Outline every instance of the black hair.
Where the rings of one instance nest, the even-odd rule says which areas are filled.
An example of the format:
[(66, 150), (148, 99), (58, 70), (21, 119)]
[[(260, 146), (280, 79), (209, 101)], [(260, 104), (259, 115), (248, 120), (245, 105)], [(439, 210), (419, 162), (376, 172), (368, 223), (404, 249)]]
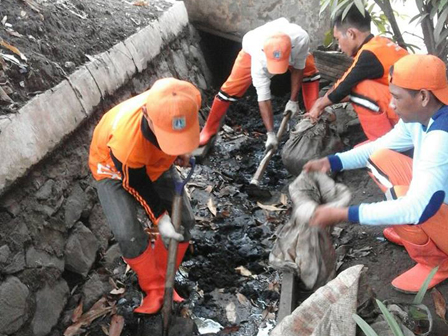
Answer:
[(353, 5), (346, 14), (343, 20), (342, 18), (344, 9), (338, 11), (335, 16), (332, 22), (332, 28), (335, 27), (339, 30), (345, 32), (349, 28), (355, 28), (362, 32), (369, 32), (371, 28), (371, 17), (367, 10), (364, 11), (364, 15), (359, 11), (357, 7)]

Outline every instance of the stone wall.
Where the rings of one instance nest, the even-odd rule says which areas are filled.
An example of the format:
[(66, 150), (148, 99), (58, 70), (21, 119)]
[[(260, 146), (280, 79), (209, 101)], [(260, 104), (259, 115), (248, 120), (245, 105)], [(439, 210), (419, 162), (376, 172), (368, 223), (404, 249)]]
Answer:
[[(2, 188), (11, 183), (18, 177), (23, 177), (0, 197), (0, 335), (29, 336), (60, 335), (62, 327), (69, 323), (71, 311), (67, 311), (68, 303), (83, 301), (86, 310), (103, 295), (111, 290), (107, 274), (112, 274), (120, 253), (104, 218), (87, 165), (89, 144), (94, 127), (103, 113), (116, 104), (150, 87), (157, 78), (172, 76), (191, 81), (201, 89), (206, 89), (211, 78), (199, 47), (199, 36), (193, 27), (188, 24), (183, 3), (173, 6), (178, 14), (168, 13), (171, 19), (159, 24), (155, 32), (159, 34), (159, 45), (154, 43), (151, 50), (145, 50), (146, 59), (135, 57), (131, 67), (121, 67), (120, 71), (112, 69), (112, 73), (105, 73), (101, 66), (104, 62), (104, 57), (112, 57), (113, 50), (130, 51), (132, 46), (138, 50), (139, 36), (121, 43), (92, 63), (64, 84), (62, 95), (73, 89), (72, 82), (78, 81), (79, 90), (75, 90), (75, 97), (68, 94), (82, 111), (74, 115), (64, 130), (51, 130), (52, 124), (46, 123), (47, 133), (38, 136), (48, 147), (40, 148), (35, 155), (36, 138), (8, 147), (1, 152), (2, 158), (9, 162), (20, 159), (24, 163), (19, 174), (7, 171), (3, 164)], [(40, 101), (27, 115), (22, 111), (19, 117), (23, 119), (17, 126), (22, 127), (34, 120), (30, 120), (44, 102)], [(51, 97), (60, 89), (56, 88), (45, 94), (47, 108)], [(92, 80), (87, 75), (95, 72), (102, 81)], [(177, 33), (166, 36), (174, 28)], [(27, 155), (26, 146), (32, 146)], [(14, 129), (7, 131), (12, 137)], [(116, 78), (119, 73), (124, 75)], [(79, 100), (80, 94), (84, 99)]]
[(311, 40), (311, 50), (315, 50), (318, 45), (322, 43), (326, 31), (330, 30), (330, 24), (328, 10), (323, 16), (319, 17), (320, 5), (320, 0), (265, 0), (261, 1), (257, 0), (185, 0), (190, 19), (190, 21), (202, 29), (208, 30), (213, 33), (222, 33), (229, 38), (234, 37), (235, 40), (241, 39), (245, 33), (267, 22), (281, 17), (285, 17), (291, 21), (298, 24), (309, 33)]

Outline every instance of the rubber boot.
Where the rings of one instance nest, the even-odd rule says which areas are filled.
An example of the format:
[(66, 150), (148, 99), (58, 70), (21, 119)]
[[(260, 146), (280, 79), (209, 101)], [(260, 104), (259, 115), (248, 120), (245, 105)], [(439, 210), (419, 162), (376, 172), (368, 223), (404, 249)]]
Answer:
[(448, 279), (448, 256), (439, 249), (436, 246), (430, 238), (424, 245), (417, 245), (404, 240), (402, 240), (404, 246), (412, 259), (417, 262), (417, 265), (399, 276), (392, 281), (392, 286), (399, 291), (412, 294), (417, 293), (425, 280), (433, 268), (439, 265), (439, 269), (430, 282), (428, 288), (429, 289), (435, 286), (446, 279)]
[[(163, 279), (164, 284), (165, 286), (166, 273), (167, 269), (168, 257), (168, 251), (165, 247), (161, 239), (157, 239), (155, 243), (155, 247), (154, 248), (156, 256), (157, 256), (156, 263), (157, 270), (159, 274)], [(183, 243), (179, 243), (178, 245), (175, 270), (177, 271), (189, 246), (188, 242)], [(173, 288), (173, 300), (176, 302), (183, 302), (184, 300)]]
[(141, 305), (133, 311), (137, 313), (152, 314), (156, 313), (162, 308), (164, 293), (164, 278), (161, 277), (156, 267), (156, 259), (155, 250), (152, 249), (151, 244), (149, 244), (147, 249), (139, 256), (135, 258), (123, 258), (128, 264), (137, 274), (139, 286), (146, 294)]
[(319, 81), (317, 80), (315, 81), (307, 82), (303, 82), (302, 85), (302, 95), (306, 111), (308, 112), (312, 107), (316, 101), (319, 97)]
[(402, 238), (397, 234), (393, 227), (388, 227), (383, 230), (383, 236), (389, 241), (393, 243), (398, 245), (403, 246)]
[(230, 101), (224, 101), (216, 97), (215, 98), (211, 108), (205, 125), (200, 134), (199, 146), (205, 146), (209, 141), (219, 130), (221, 120), (225, 115), (230, 104)]

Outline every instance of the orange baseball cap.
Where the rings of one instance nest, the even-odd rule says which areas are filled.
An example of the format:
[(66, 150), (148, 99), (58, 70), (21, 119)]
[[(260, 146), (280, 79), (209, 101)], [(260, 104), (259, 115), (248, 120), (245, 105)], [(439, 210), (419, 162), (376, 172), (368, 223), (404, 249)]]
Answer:
[(394, 64), (392, 72), (390, 76), (390, 82), (395, 85), (407, 89), (418, 90), (425, 89), (430, 91), (443, 103), (448, 105), (448, 85), (446, 75), (446, 67), (443, 61), (438, 57), (431, 55), (423, 55), (411, 54), (403, 57)]
[(267, 58), (267, 68), (270, 74), (281, 74), (285, 73), (288, 69), (289, 63), (289, 58), (291, 51), (291, 40), (289, 36), (281, 32), (277, 32), (268, 37), (265, 41), (263, 48), (263, 50)]
[(151, 121), (153, 125), (155, 135), (162, 151), (170, 155), (180, 155), (192, 152), (199, 144), (199, 129), (198, 112), (201, 105), (201, 95), (197, 88), (191, 83), (173, 78), (165, 78), (156, 81), (149, 92), (146, 105), (148, 117)]

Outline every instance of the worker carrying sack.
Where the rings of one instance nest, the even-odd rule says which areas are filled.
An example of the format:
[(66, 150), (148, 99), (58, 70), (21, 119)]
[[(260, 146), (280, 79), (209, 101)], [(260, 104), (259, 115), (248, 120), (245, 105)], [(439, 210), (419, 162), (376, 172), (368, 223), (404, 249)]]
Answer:
[(302, 168), (305, 163), (312, 159), (316, 159), (343, 150), (343, 144), (339, 136), (330, 124), (335, 118), (334, 114), (327, 109), (316, 124), (312, 124), (309, 118), (302, 118), (290, 132), (289, 140), (285, 144), (282, 149), (282, 161), (289, 173), (296, 176), (300, 174)]
[(292, 271), (300, 278), (308, 290), (316, 289), (334, 278), (335, 274), (336, 261), (335, 252), (330, 235), (331, 228), (323, 229), (308, 224), (317, 206), (324, 204), (334, 207), (343, 207), (349, 204), (351, 197), (351, 193), (345, 185), (335, 182), (325, 174), (320, 172), (314, 172), (310, 173), (302, 172), (289, 187), (290, 196), (293, 203), (293, 209), (291, 218), (277, 233), (277, 238), (269, 258), (269, 262), (275, 269)]

